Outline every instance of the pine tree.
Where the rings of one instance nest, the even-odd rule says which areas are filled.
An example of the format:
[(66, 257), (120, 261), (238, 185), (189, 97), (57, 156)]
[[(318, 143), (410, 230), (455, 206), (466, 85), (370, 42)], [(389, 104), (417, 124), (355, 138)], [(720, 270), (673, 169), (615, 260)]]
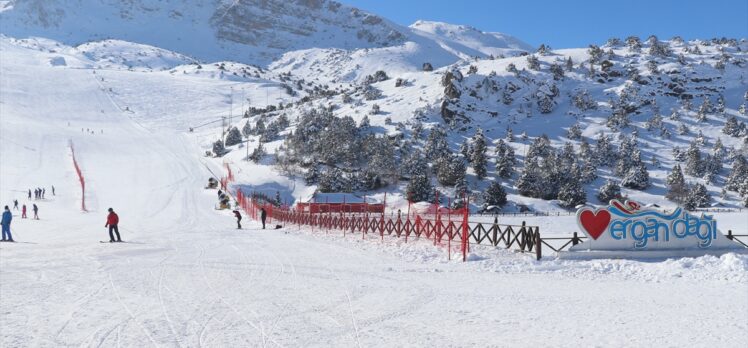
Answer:
[(485, 205), (490, 206), (494, 206), (503, 207), (507, 202), (507, 195), (505, 191), (500, 183), (494, 180), (489, 186), (483, 193), (483, 198)]
[(309, 186), (317, 183), (319, 179), (320, 174), (319, 165), (315, 163), (304, 173), (304, 179), (305, 183)]
[(604, 204), (608, 204), (611, 200), (616, 199), (621, 199), (621, 191), (620, 186), (613, 181), (607, 180), (605, 184), (600, 187), (596, 196), (598, 200)]
[(486, 140), (483, 134), (482, 129), (478, 128), (475, 134), (472, 139), (471, 144), (472, 151), (471, 158), (471, 164), (478, 179), (483, 179), (487, 174), (487, 165), (486, 148), (487, 150)]
[(368, 116), (368, 115), (365, 114), (361, 120), (358, 127), (362, 130), (366, 130), (370, 128), (370, 120)]
[(567, 138), (571, 140), (577, 140), (581, 139), (581, 135), (582, 131), (580, 126), (579, 123), (576, 123), (570, 127), (567, 131)]
[(695, 183), (697, 184), (691, 185), (690, 189), (683, 205), (685, 209), (690, 210), (694, 210), (697, 208), (708, 207), (711, 200), (710, 194), (704, 185), (699, 183)]
[(521, 174), (515, 185), (519, 194), (530, 197), (539, 197), (541, 190), (541, 184), (540, 170), (539, 166), (534, 158), (527, 157), (525, 161), (525, 165)]
[(737, 118), (733, 115), (728, 118), (722, 130), (723, 133), (734, 137), (739, 137), (740, 135), (740, 129), (739, 124)]
[(496, 152), (496, 164), (495, 168), (496, 172), (496, 175), (502, 178), (510, 178), (514, 171), (515, 161), (516, 163), (514, 149), (510, 146), (505, 143), (501, 138), (497, 143)]
[(683, 204), (688, 193), (689, 188), (686, 183), (683, 173), (679, 164), (676, 164), (673, 168), (670, 174), (666, 177), (666, 182), (668, 190), (665, 196), (668, 199), (674, 202), (679, 204)]
[(536, 71), (540, 70), (540, 63), (538, 58), (534, 55), (528, 55), (526, 59), (528, 64), (528, 68), (532, 70), (536, 70)]
[(333, 168), (321, 173), (318, 184), (318, 190), (323, 193), (338, 192), (343, 192), (347, 191), (348, 185), (348, 181), (341, 170), (337, 168)]
[(596, 146), (595, 153), (597, 157), (595, 161), (601, 165), (610, 165), (614, 163), (616, 156), (611, 143), (610, 142), (610, 138), (603, 133), (601, 131), (598, 136)]
[(232, 146), (238, 144), (242, 142), (242, 136), (240, 131), (236, 127), (232, 127), (227, 134), (225, 141), (225, 146)]
[(424, 174), (418, 174), (413, 176), (412, 176), (406, 187), (406, 192), (408, 199), (412, 202), (430, 201), (430, 197), (432, 197), (433, 187), (430, 182), (429, 178)]
[(409, 154), (402, 162), (400, 169), (400, 174), (402, 177), (409, 178), (413, 177), (415, 175), (426, 175), (428, 171), (428, 164), (422, 154), (420, 150), (416, 149)]
[(446, 134), (442, 128), (438, 127), (433, 127), (430, 131), (425, 144), (424, 147), (425, 156), (434, 160), (445, 155), (445, 154), (449, 153), (449, 147), (446, 138)]
[(252, 129), (251, 124), (248, 119), (244, 125), (242, 129), (242, 133), (245, 137), (249, 137), (252, 133)]
[(703, 173), (704, 165), (702, 161), (701, 154), (697, 144), (693, 141), (686, 153), (686, 166), (685, 173), (696, 177), (700, 177)]
[(565, 184), (561, 187), (558, 194), (558, 198), (561, 202), (561, 206), (567, 207), (568, 208), (577, 206), (586, 202), (586, 193), (582, 186), (578, 180), (571, 180)]
[(569, 72), (573, 71), (573, 61), (571, 57), (572, 56), (569, 56), (566, 61), (565, 66), (566, 66), (566, 70)]
[(472, 148), (471, 148), (469, 140), (466, 138), (460, 146), (459, 150), (462, 155), (466, 160), (466, 161), (470, 162), (470, 161), (472, 157)]
[(649, 185), (649, 174), (644, 164), (639, 164), (639, 165), (631, 167), (626, 175), (622, 180), (621, 184), (625, 187), (640, 190), (646, 189)]
[(437, 181), (442, 185), (447, 186), (453, 186), (465, 177), (466, 166), (464, 160), (459, 156), (451, 154), (440, 158), (433, 164), (436, 170)]
[(564, 78), (564, 72), (563, 68), (559, 65), (553, 62), (550, 66), (550, 71), (553, 75), (554, 80), (563, 80)]
[(220, 140), (219, 140), (213, 143), (213, 152), (216, 157), (220, 157), (224, 155), (226, 152), (226, 150), (222, 141)]
[(731, 171), (725, 183), (724, 187), (728, 190), (739, 192), (742, 184), (748, 179), (748, 162), (744, 156), (738, 155), (733, 162)]

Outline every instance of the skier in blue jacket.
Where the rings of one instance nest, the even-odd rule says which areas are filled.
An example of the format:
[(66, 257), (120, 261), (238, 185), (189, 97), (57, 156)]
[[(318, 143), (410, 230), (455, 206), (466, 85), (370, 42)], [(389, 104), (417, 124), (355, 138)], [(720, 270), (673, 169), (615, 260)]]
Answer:
[[(2, 220), (0, 221), (0, 225), (2, 225), (2, 241), (14, 242), (10, 230), (10, 226), (12, 219), (12, 215), (10, 211), (8, 206), (6, 205), (2, 214)], [(5, 237), (7, 233), (7, 238)]]

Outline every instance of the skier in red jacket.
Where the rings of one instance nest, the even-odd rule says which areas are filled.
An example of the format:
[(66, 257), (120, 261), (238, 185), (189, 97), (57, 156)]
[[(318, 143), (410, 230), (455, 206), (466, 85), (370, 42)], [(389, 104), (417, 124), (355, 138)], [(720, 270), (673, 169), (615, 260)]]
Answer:
[(107, 221), (105, 227), (109, 227), (110, 242), (115, 242), (113, 230), (117, 237), (116, 242), (122, 242), (120, 236), (118, 229), (118, 224), (119, 220), (118, 215), (114, 212), (112, 208), (108, 208), (109, 213), (107, 217)]

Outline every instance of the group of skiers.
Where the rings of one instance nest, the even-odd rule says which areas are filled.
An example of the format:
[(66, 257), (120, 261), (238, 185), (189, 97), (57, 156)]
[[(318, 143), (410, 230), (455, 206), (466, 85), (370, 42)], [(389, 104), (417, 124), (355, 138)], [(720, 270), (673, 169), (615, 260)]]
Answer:
[[(32, 203), (32, 209), (34, 213), (34, 219), (39, 220), (38, 213), (38, 206), (34, 203)], [(26, 204), (23, 204), (21, 208), (22, 218), (27, 218), (27, 208)], [(13, 203), (13, 209), (15, 210), (19, 210), (19, 205), (18, 200), (14, 200)]]
[[(229, 206), (230, 201), (230, 197), (225, 193), (221, 190), (218, 191), (219, 204), (223, 206)], [(241, 224), (242, 216), (239, 210), (237, 209), (232, 211), (237, 221), (237, 230), (242, 228)], [(267, 214), (264, 208), (260, 208), (260, 215), (263, 228), (265, 230), (265, 223)]]
[[(38, 200), (39, 199), (45, 199), (46, 192), (46, 188), (37, 188), (33, 190), (34, 198), (34, 199)], [(30, 188), (28, 191), (28, 199), (32, 199), (32, 191)], [(53, 197), (55, 194), (55, 189), (53, 185), (51, 186), (51, 190)]]

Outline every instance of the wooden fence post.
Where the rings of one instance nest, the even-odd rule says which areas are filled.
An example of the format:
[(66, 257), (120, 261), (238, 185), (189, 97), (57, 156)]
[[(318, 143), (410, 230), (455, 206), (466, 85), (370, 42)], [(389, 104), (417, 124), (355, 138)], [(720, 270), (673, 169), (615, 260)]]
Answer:
[(539, 231), (539, 227), (536, 227), (535, 236), (536, 260), (540, 260), (542, 257), (542, 253), (541, 246), (542, 242)]
[(579, 242), (579, 240), (577, 232), (574, 232), (573, 235), (572, 241), (572, 245), (577, 245)]
[(728, 233), (726, 237), (730, 240), (734, 240), (733, 239), (732, 231), (730, 230), (728, 230)]

